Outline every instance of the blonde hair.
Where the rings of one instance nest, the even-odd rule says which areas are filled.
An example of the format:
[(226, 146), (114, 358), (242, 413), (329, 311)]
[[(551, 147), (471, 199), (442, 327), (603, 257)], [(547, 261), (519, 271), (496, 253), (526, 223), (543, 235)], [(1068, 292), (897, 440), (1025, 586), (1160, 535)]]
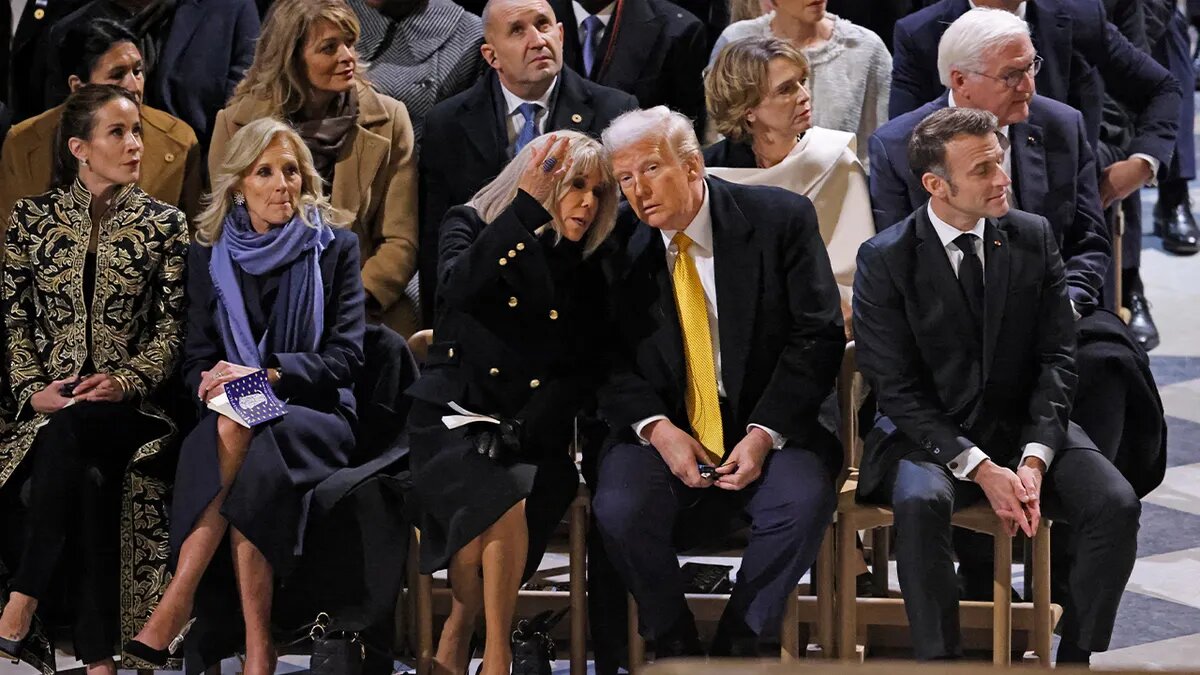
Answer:
[(612, 121), (602, 134), (603, 145), (610, 155), (621, 149), (647, 138), (662, 139), (679, 162), (692, 158), (698, 159), (701, 173), (704, 174), (701, 147), (691, 120), (683, 114), (661, 105), (653, 108), (633, 110), (620, 115)]
[(754, 19), (763, 15), (768, 11), (764, 8), (762, 0), (730, 0), (730, 16), (729, 23), (732, 24), (740, 21)]
[[(307, 78), (303, 54), (311, 31), (320, 21), (327, 21), (342, 31), (345, 37), (351, 44), (356, 43), (360, 34), (360, 24), (352, 9), (342, 0), (277, 0), (269, 11), (257, 43), (253, 61), (229, 102), (230, 107), (246, 98), (265, 101), (270, 104), (270, 114), (285, 119), (301, 109), (305, 103), (311, 86)], [(360, 61), (355, 70), (356, 82), (367, 83), (360, 74), (365, 69)]]
[[(571, 169), (557, 181), (550, 195), (541, 205), (550, 213), (556, 215), (558, 202), (568, 193), (574, 180), (595, 170), (600, 171), (602, 191), (593, 221), (584, 238), (584, 256), (590, 256), (614, 230), (618, 200), (616, 184), (607, 151), (599, 142), (579, 132), (561, 130), (553, 133), (559, 139), (568, 139), (570, 143), (564, 161), (571, 161)], [(527, 144), (490, 183), (478, 191), (467, 203), (487, 223), (493, 222), (515, 199), (521, 178), (531, 162), (535, 151), (549, 141), (549, 134), (538, 137)], [(557, 235), (556, 242), (562, 239), (562, 225), (554, 215), (549, 225)]]
[(705, 78), (706, 107), (718, 132), (736, 141), (748, 138), (751, 133), (747, 113), (762, 102), (770, 87), (768, 66), (773, 59), (784, 59), (796, 66), (808, 77), (809, 65), (803, 54), (787, 41), (773, 37), (751, 37), (732, 42), (723, 48)]
[(265, 150), (277, 140), (287, 145), (296, 156), (301, 176), (301, 190), (298, 200), (293, 206), (297, 214), (306, 225), (315, 226), (309, 216), (313, 209), (325, 224), (335, 227), (343, 226), (349, 221), (344, 214), (333, 207), (323, 193), (322, 181), (314, 166), (311, 153), (299, 135), (287, 124), (275, 118), (263, 118), (246, 125), (235, 133), (228, 144), (221, 166), (211, 178), (212, 189), (204, 202), (205, 209), (195, 218), (198, 243), (211, 247), (220, 237), (224, 220), (234, 204), (234, 194), (238, 192), (241, 181), (253, 168)]

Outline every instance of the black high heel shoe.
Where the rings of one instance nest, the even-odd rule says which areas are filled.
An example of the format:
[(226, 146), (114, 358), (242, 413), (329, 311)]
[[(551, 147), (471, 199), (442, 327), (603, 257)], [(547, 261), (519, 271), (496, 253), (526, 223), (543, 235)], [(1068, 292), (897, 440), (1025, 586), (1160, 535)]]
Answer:
[(195, 620), (193, 617), (185, 625), (178, 635), (172, 639), (165, 649), (155, 649), (135, 639), (126, 642), (122, 651), (133, 657), (157, 667), (166, 666), (170, 660), (182, 645), (183, 641)]

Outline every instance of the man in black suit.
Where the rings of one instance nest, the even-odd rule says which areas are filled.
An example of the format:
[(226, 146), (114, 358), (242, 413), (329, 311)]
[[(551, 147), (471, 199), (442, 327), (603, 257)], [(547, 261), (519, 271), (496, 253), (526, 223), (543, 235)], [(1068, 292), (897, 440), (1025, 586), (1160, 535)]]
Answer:
[(87, 0), (26, 0), (14, 26), (12, 14), (8, 8), (0, 9), (0, 100), (7, 104), (14, 123), (36, 115), (57, 104), (45, 105), (43, 91), (46, 84), (46, 72), (43, 64), (45, 49), (43, 43), (48, 39), (50, 26), (78, 8)]
[[(1111, 254), (1108, 232), (1098, 196), (1096, 165), (1079, 112), (1061, 103), (1035, 94), (1031, 74), (1037, 59), (1025, 22), (1008, 13), (978, 9), (959, 18), (946, 32), (938, 61), (951, 90), (921, 108), (892, 119), (873, 134), (868, 143), (871, 165), (870, 186), (876, 225), (882, 230), (907, 217), (928, 199), (921, 175), (907, 164), (907, 145), (914, 128), (931, 113), (953, 105), (987, 110), (997, 117), (1008, 142), (1005, 164), (1013, 178), (1012, 190), (1016, 207), (1045, 216), (1050, 221), (1065, 262), (1069, 294), (1077, 312), (1085, 316), (1101, 303), (1101, 291), (1109, 269)], [(976, 47), (984, 35), (998, 36), (990, 49), (980, 50)], [(1013, 87), (1003, 79), (1012, 76)]]
[(580, 74), (597, 83), (633, 94), (642, 108), (664, 105), (693, 119), (698, 130), (702, 130), (705, 105), (702, 72), (708, 61), (708, 44), (703, 23), (688, 11), (667, 0), (550, 0), (564, 27), (563, 58), (566, 64)]
[(619, 114), (637, 107), (636, 99), (629, 94), (596, 84), (562, 67), (563, 26), (546, 0), (490, 0), (483, 10), (484, 36), (483, 59), (493, 69), (467, 90), (436, 105), (426, 117), (424, 147), (419, 161), (421, 211), (419, 261), (422, 314), (426, 326), (432, 325), (438, 253), (438, 229), (447, 209), (464, 203), (495, 176), (525, 143), (540, 134), (565, 128), (596, 136)]
[(931, 198), (909, 217), (864, 244), (859, 252), (853, 302), (858, 364), (876, 393), (881, 415), (867, 438), (858, 489), (859, 499), (892, 505), (895, 515), (898, 569), (916, 655), (920, 660), (961, 657), (950, 521), (952, 513), (985, 497), (1011, 533), (1035, 534), (1042, 513), (1073, 524), (1071, 598), (1064, 616), (1058, 663), (1089, 661), (1091, 652), (1107, 649), (1119, 601), (1135, 560), (1140, 504), (1132, 487), (1068, 417), (1077, 379), (1074, 361), (1075, 329), (1062, 263), (1050, 225), (1044, 217), (1009, 209), (1003, 151), (992, 113), (957, 107), (934, 112), (913, 131), (908, 159)]
[[(838, 441), (817, 422), (818, 409), (832, 389), (845, 343), (838, 293), (811, 201), (777, 188), (738, 185), (705, 176), (700, 146), (688, 118), (659, 107), (620, 116), (604, 133), (617, 180), (627, 200), (618, 217), (611, 301), (620, 313), (612, 336), (614, 368), (600, 395), (600, 409), (612, 432), (597, 458), (594, 515), (607, 553), (638, 603), (640, 633), (657, 641), (657, 657), (700, 652), (693, 616), (687, 608), (673, 533), (690, 539), (718, 537), (730, 523), (747, 518), (753, 529), (734, 588), (711, 648), (714, 655), (749, 656), (777, 636), (786, 596), (813, 562), (834, 506), (833, 479), (842, 459)], [(715, 474), (700, 473), (700, 465), (715, 466)]]

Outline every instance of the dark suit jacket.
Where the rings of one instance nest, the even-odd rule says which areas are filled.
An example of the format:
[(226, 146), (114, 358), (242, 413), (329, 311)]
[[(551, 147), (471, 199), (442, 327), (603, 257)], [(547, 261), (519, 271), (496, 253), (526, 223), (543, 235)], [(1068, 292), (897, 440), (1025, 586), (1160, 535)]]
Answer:
[(668, 0), (623, 0), (616, 5), (617, 9), (598, 46), (595, 73), (584, 73), (581, 40), (571, 0), (552, 0), (551, 5), (564, 28), (563, 59), (566, 65), (597, 83), (633, 94), (642, 108), (665, 105), (697, 121), (697, 129), (702, 129), (705, 107), (702, 73), (708, 58), (708, 44), (703, 23), (691, 13)]
[(555, 244), (556, 235), (550, 228), (538, 235), (534, 231), (549, 222), (550, 216), (534, 198), (520, 191), (512, 205), (488, 225), (472, 207), (457, 206), (448, 213), (441, 230), (437, 319), (434, 328), (435, 341), (430, 347), (420, 380), (407, 392), (413, 397), (444, 405), (452, 400), (472, 411), (522, 419), (526, 440), (536, 443), (535, 454), (559, 452), (571, 441), (575, 414), (593, 394), (600, 378), (599, 346), (605, 338), (605, 283), (597, 254), (581, 259), (582, 245), (564, 240)]
[(48, 105), (44, 104), (44, 88), (46, 84), (46, 70), (44, 66), (45, 42), (48, 38), (51, 26), (84, 4), (87, 0), (48, 0), (41, 19), (37, 18), (37, 0), (29, 0), (18, 22), (17, 30), (10, 48), (7, 37), (12, 34), (11, 11), (0, 11), (0, 30), (5, 39), (0, 39), (0, 99), (6, 102), (12, 115), (12, 122), (16, 123), (42, 112), (61, 101), (56, 101)]
[[(774, 430), (798, 445), (821, 453), (834, 468), (843, 461), (837, 441), (817, 423), (818, 408), (832, 390), (845, 345), (839, 295), (810, 200), (774, 186), (742, 186), (711, 177), (706, 179), (710, 197), (721, 356), (721, 374), (734, 427), (725, 429), (727, 446), (738, 442), (751, 422)], [(609, 442), (637, 442), (631, 425), (652, 415), (665, 415), (680, 429), (690, 429), (685, 401), (686, 372), (681, 333), (661, 232), (639, 221), (626, 203), (622, 205), (615, 237), (620, 251), (613, 258), (611, 302), (617, 310), (616, 331), (610, 338), (614, 352), (612, 373), (600, 393), (601, 412), (613, 431)]]
[(890, 48), (893, 43), (893, 34), (895, 22), (914, 10), (916, 6), (911, 0), (873, 0), (867, 3), (860, 0), (828, 0), (826, 8), (829, 12), (875, 32)]
[[(1019, 208), (1044, 216), (1049, 220), (1066, 262), (1066, 275), (1071, 297), (1082, 313), (1098, 304), (1111, 256), (1111, 246), (1098, 195), (1096, 166), (1092, 151), (1087, 142), (1080, 113), (1058, 102), (1036, 95), (1031, 103), (1029, 119), (1010, 128), (1014, 190)], [(948, 105), (948, 96), (944, 94), (935, 101), (890, 121), (874, 133), (869, 141), (871, 167), (870, 190), (877, 228), (885, 228), (904, 219), (928, 200), (928, 195), (908, 166), (907, 149), (908, 139), (916, 125), (931, 113)]]
[[(424, 146), (432, 150), (421, 153), (419, 164), (421, 217), (418, 267), (421, 277), (421, 304), (425, 325), (431, 325), (437, 286), (438, 232), (444, 216), (451, 207), (465, 203), (481, 188), (493, 179), (509, 161), (507, 131), (501, 116), (502, 96), (497, 75), (490, 71), (469, 89), (436, 105), (426, 118)], [(551, 100), (545, 132), (564, 129), (578, 131), (597, 138), (613, 119), (623, 112), (637, 108), (637, 100), (631, 95), (587, 81), (568, 68), (563, 68)]]
[(959, 454), (975, 444), (1001, 465), (1016, 463), (1026, 442), (1041, 442), (1055, 451), (1070, 447), (1093, 447), (1077, 426), (1068, 433), (1068, 417), (1077, 379), (1074, 360), (1076, 335), (1061, 261), (1050, 225), (1039, 216), (1015, 210), (1000, 219), (987, 219), (984, 238), (986, 303), (984, 335), (979, 335), (943, 246), (923, 206), (914, 214), (865, 243), (859, 251), (853, 303), (858, 365), (878, 397), (880, 416), (868, 436), (860, 469), (859, 496), (870, 499), (891, 466), (909, 453), (947, 465)]
[[(1130, 153), (1144, 153), (1166, 164), (1172, 157), (1178, 121), (1180, 87), (1168, 71), (1130, 43), (1115, 26), (1107, 22), (1101, 0), (1039, 0), (1026, 6), (1034, 45), (1044, 62), (1035, 84), (1039, 94), (1081, 109), (1087, 122), (1088, 138), (1094, 143), (1098, 136), (1103, 100), (1092, 92), (1097, 74), (1102, 79), (1104, 91), (1136, 114), (1136, 135), (1129, 149)], [(946, 91), (939, 79), (937, 64), (938, 44), (948, 25), (971, 8), (966, 0), (944, 0), (906, 17), (895, 24), (893, 77), (888, 116), (894, 118), (934, 99)]]
[[(252, 0), (179, 0), (167, 38), (152, 71), (147, 74), (145, 102), (187, 122), (195, 132), (202, 146), (207, 148), (217, 112), (223, 108), (252, 61), (260, 26), (256, 8)], [(72, 25), (104, 17), (126, 22), (130, 13), (109, 0), (93, 0), (51, 28), (49, 42), (53, 50), (48, 56), (49, 72), (44, 104), (48, 108), (61, 103), (68, 93), (65, 74), (54, 55)]]

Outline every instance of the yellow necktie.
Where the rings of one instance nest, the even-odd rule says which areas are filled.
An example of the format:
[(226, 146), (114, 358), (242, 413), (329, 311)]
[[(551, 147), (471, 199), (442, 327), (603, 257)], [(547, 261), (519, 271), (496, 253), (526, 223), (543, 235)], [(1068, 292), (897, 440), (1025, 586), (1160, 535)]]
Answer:
[(672, 239), (678, 250), (673, 271), (673, 286), (677, 310), (683, 336), (683, 343), (687, 374), (686, 406), (690, 423), (697, 439), (707, 450), (715, 465), (720, 463), (725, 451), (711, 334), (704, 291), (694, 260), (687, 253), (693, 241), (680, 231)]

